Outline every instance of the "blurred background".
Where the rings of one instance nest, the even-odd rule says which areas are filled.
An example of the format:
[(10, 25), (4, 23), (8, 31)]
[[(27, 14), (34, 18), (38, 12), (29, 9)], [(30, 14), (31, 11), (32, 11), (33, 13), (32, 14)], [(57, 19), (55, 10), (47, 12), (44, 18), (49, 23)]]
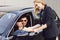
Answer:
[[(33, 7), (33, 1), (35, 0), (0, 0), (0, 15), (5, 14), (5, 13), (10, 11), (19, 10), (19, 9), (29, 7)], [(49, 7), (50, 5), (51, 7), (52, 8), (55, 10), (59, 17), (60, 17), (60, 0), (45, 0), (45, 1)]]

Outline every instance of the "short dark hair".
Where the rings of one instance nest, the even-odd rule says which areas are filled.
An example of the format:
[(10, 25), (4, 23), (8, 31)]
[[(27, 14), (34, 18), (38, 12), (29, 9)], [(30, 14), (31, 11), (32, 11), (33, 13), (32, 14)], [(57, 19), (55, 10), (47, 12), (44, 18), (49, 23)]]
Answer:
[(28, 16), (26, 15), (22, 15), (18, 20), (17, 22), (21, 22), (21, 18), (27, 18), (28, 20)]

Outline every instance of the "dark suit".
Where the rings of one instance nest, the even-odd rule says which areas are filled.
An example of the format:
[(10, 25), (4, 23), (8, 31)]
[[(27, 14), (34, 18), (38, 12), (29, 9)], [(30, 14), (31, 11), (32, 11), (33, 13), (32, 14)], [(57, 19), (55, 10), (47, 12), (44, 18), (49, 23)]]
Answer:
[[(43, 34), (45, 38), (50, 38), (58, 36), (59, 32), (56, 24), (54, 20), (55, 20), (55, 16), (56, 17), (54, 13), (55, 13), (55, 11), (51, 9), (51, 8), (46, 5), (44, 9), (44, 11), (43, 9), (41, 13), (40, 11), (40, 16), (41, 20), (40, 18), (40, 24), (47, 24), (47, 27), (48, 28), (44, 29)], [(43, 12), (43, 13), (42, 14), (42, 12)]]

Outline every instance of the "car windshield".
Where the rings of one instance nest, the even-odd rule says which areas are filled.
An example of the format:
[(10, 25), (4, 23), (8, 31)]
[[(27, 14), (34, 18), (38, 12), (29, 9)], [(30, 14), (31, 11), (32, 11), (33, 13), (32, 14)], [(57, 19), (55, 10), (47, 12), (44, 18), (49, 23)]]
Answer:
[(10, 23), (14, 18), (16, 15), (11, 13), (7, 13), (9, 14), (3, 15), (0, 19), (0, 34), (4, 32), (7, 27), (8, 27)]

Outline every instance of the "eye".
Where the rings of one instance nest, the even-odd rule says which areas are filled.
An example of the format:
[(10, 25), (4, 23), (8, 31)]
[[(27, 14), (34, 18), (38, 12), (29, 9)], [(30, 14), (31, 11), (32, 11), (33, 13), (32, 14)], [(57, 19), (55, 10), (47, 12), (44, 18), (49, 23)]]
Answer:
[(23, 20), (26, 22), (28, 20)]

